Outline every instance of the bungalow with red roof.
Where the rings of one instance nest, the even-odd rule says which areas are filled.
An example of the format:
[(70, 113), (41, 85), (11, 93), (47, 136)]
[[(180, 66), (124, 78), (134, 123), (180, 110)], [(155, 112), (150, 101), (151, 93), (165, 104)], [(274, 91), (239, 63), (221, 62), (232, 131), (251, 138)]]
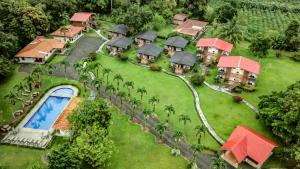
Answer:
[(218, 62), (221, 55), (222, 56), (227, 56), (231, 53), (233, 46), (233, 44), (217, 38), (201, 38), (197, 43), (197, 56), (201, 58), (206, 65), (208, 65), (214, 62)]
[(79, 27), (83, 27), (84, 32), (85, 31), (87, 31), (91, 28), (95, 26), (96, 26), (96, 15), (95, 13), (87, 12), (77, 12), (76, 14), (75, 12), (71, 18), (71, 24), (74, 26)]
[(183, 23), (187, 20), (189, 16), (187, 14), (179, 13), (181, 14), (176, 14), (173, 19), (173, 23), (177, 25), (181, 25)]
[(218, 75), (217, 75), (219, 79), (222, 79), (230, 85), (233, 86), (245, 85), (249, 85), (254, 86), (258, 75), (259, 75), (260, 69), (260, 64), (257, 62), (253, 60), (240, 56), (222, 56), (219, 61), (218, 66), (217, 64), (218, 70)]
[(205, 32), (208, 22), (206, 22), (195, 20), (189, 19), (182, 23), (183, 24), (178, 25), (174, 31), (188, 36), (192, 36), (193, 38), (197, 37), (200, 33)]
[(82, 32), (84, 28), (83, 27), (79, 27), (71, 25), (67, 25), (67, 26), (59, 28), (59, 29), (52, 33), (50, 34), (54, 37), (52, 38), (59, 40), (63, 42), (69, 42), (74, 43), (76, 41), (83, 35)]
[(274, 148), (278, 147), (278, 145), (250, 128), (245, 126), (237, 126), (237, 127), (233, 132), (227, 141), (220, 149), (226, 152), (220, 156), (231, 165), (235, 167), (236, 168), (238, 168), (239, 164), (243, 162), (244, 161), (248, 163), (250, 165), (256, 168), (261, 168), (266, 160), (272, 155), (272, 152)]
[(47, 39), (46, 37), (42, 36), (38, 36), (33, 41), (18, 52), (15, 56), (18, 59), (19, 63), (44, 63), (52, 56), (56, 53), (63, 53), (65, 50), (65, 43), (55, 39)]

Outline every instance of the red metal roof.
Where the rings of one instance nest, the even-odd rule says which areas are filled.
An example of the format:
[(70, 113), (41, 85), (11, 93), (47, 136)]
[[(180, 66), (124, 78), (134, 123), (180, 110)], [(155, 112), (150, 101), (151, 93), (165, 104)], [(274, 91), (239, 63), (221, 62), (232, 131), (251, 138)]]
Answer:
[(224, 150), (231, 151), (234, 156), (238, 162), (239, 163), (241, 163), (245, 158), (249, 157), (254, 160), (260, 165), (262, 165), (269, 157), (272, 153), (272, 150), (276, 147), (278, 147), (278, 145), (260, 134), (249, 128), (245, 126), (238, 126), (233, 132), (227, 141), (221, 148), (221, 150)]
[(234, 45), (226, 41), (216, 38), (204, 38), (200, 39), (197, 43), (197, 47), (213, 47), (230, 53), (232, 50), (233, 46)]
[(72, 15), (74, 16), (71, 17), (71, 21), (83, 22), (87, 22), (92, 15), (94, 15), (94, 13), (86, 12), (78, 12)]
[(253, 60), (240, 56), (222, 56), (219, 61), (218, 65), (217, 66), (219, 67), (240, 68), (247, 71), (258, 75), (260, 71), (260, 64), (257, 62)]

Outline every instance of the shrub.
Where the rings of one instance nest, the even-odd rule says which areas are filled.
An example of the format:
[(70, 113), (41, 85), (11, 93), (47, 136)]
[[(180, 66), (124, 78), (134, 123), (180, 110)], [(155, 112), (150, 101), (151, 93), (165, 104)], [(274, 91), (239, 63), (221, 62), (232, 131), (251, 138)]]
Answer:
[(239, 88), (241, 87), (237, 87), (233, 89), (233, 92), (238, 93), (242, 93), (243, 89)]
[(233, 96), (232, 97), (234, 102), (236, 103), (240, 103), (243, 99), (241, 96), (237, 95)]
[(198, 74), (194, 74), (191, 78), (191, 83), (196, 86), (201, 86), (205, 80), (205, 76), (200, 75)]
[(256, 88), (253, 86), (246, 85), (241, 87), (244, 91), (248, 92), (252, 92), (256, 91)]
[(291, 57), (294, 61), (299, 62), (300, 62), (300, 53), (293, 53)]
[(124, 61), (124, 62), (128, 60), (129, 59), (128, 56), (122, 55), (121, 54), (118, 58), (122, 61)]
[(95, 52), (91, 52), (88, 56), (87, 61), (95, 61), (97, 56), (97, 53)]
[(275, 56), (277, 57), (275, 58), (279, 58), (283, 56), (282, 55), (281, 51), (276, 51)]
[(155, 71), (161, 71), (161, 67), (156, 65), (151, 65), (150, 68), (150, 70)]

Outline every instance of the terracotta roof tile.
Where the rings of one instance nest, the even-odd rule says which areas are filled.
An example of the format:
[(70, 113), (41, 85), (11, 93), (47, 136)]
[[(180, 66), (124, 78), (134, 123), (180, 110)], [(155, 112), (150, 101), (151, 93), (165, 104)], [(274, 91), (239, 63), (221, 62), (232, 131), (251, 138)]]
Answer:
[(187, 20), (176, 28), (175, 31), (180, 33), (192, 36), (196, 36), (198, 33), (199, 32), (203, 30), (205, 26), (209, 23), (205, 22), (196, 20), (189, 19)]
[(89, 12), (77, 12), (76, 14), (75, 12), (71, 18), (71, 21), (83, 22), (87, 22), (93, 14), (94, 15), (96, 14)]
[(83, 28), (84, 29), (83, 27), (79, 27), (71, 25), (67, 25), (66, 27), (67, 31), (65, 32), (61, 31), (62, 27), (55, 31), (56, 32), (51, 33), (52, 36), (69, 37), (71, 38), (77, 35), (82, 32)]

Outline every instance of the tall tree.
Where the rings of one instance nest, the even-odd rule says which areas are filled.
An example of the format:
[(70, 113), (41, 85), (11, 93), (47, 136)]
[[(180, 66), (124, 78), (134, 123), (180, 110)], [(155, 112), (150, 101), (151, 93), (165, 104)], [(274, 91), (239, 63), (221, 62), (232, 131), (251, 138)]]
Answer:
[(132, 81), (126, 81), (123, 85), (123, 87), (127, 88), (128, 92), (128, 97), (132, 96), (131, 95), (131, 89), (134, 89), (134, 82)]
[(119, 90), (120, 82), (123, 82), (124, 80), (123, 78), (120, 74), (116, 74), (113, 79), (113, 81), (116, 81), (117, 83), (117, 90)]
[(117, 92), (119, 93), (117, 94), (120, 99), (121, 105), (122, 106), (123, 105), (123, 101), (126, 96), (126, 93), (123, 91), (119, 91), (121, 92)]
[(107, 86), (105, 90), (109, 92), (110, 93), (109, 96), (110, 101), (112, 98), (113, 93), (116, 91), (115, 87), (111, 84)]
[(153, 96), (149, 99), (149, 103), (152, 105), (153, 109), (152, 107), (152, 112), (155, 113), (155, 110), (156, 106), (160, 101), (158, 97), (154, 96)]
[(109, 81), (109, 76), (112, 71), (110, 68), (104, 68), (103, 71), (103, 78), (106, 74), (106, 84), (108, 87)]
[(206, 12), (208, 3), (208, 0), (185, 0), (184, 6), (187, 12), (190, 12), (192, 16), (196, 17), (200, 19), (204, 19), (204, 16)]
[(167, 128), (165, 124), (160, 122), (156, 125), (156, 127), (155, 128), (159, 135), (160, 142), (161, 141), (163, 141), (163, 134)]
[(201, 143), (201, 139), (205, 134), (206, 133), (206, 129), (204, 125), (197, 125), (195, 128), (198, 145), (199, 144)]
[(260, 34), (254, 37), (249, 47), (250, 51), (256, 55), (257, 56), (258, 56), (262, 57), (267, 55), (268, 53), (268, 51), (271, 47), (271, 38), (268, 37), (262, 34)]
[(136, 116), (136, 109), (140, 104), (140, 103), (136, 98), (132, 98), (131, 100), (130, 98), (131, 109), (132, 107), (131, 115), (130, 116), (132, 121), (133, 121), (135, 116)]
[(173, 138), (175, 139), (176, 145), (177, 150), (179, 148), (179, 144), (184, 135), (183, 136), (183, 132), (179, 131), (175, 131), (173, 134)]
[(138, 88), (137, 90), (137, 94), (138, 92), (140, 95), (140, 99), (142, 102), (143, 98), (143, 97), (146, 93), (147, 95), (147, 91), (143, 86), (142, 88)]
[(183, 126), (186, 126), (188, 121), (189, 122), (191, 123), (191, 120), (189, 116), (184, 114), (181, 114), (179, 117), (179, 122), (181, 122), (185, 125)]
[(151, 110), (146, 108), (145, 108), (142, 113), (143, 113), (144, 119), (144, 126), (146, 130), (147, 126), (146, 128), (147, 125), (147, 123), (149, 116), (150, 118), (151, 112)]
[(103, 86), (103, 79), (99, 78), (97, 78), (93, 80), (92, 83), (97, 90), (99, 92), (100, 92), (100, 88), (102, 84)]
[(7, 58), (3, 57), (0, 56), (0, 82), (3, 78), (4, 80), (4, 77), (7, 77), (13, 72), (14, 68), (11, 62)]
[(167, 112), (167, 116), (166, 123), (169, 123), (170, 117), (173, 113), (173, 116), (175, 114), (175, 110), (172, 104), (168, 105), (165, 105), (164, 111), (165, 110)]
[(216, 10), (216, 18), (219, 23), (225, 23), (229, 21), (234, 17), (236, 16), (238, 12), (236, 8), (234, 7), (229, 3), (225, 3), (223, 4), (219, 7)]

